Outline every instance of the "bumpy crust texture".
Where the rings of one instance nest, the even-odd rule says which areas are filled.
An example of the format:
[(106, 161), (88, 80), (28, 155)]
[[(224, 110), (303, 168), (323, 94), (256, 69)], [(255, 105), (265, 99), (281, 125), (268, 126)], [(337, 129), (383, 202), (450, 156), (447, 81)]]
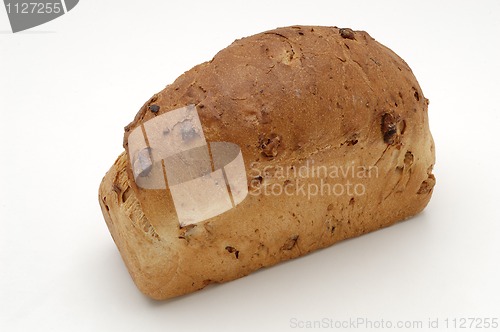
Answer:
[[(409, 66), (392, 51), (374, 40), (366, 32), (332, 27), (295, 26), (273, 30), (238, 40), (220, 52), (210, 61), (194, 67), (145, 103), (134, 120), (125, 130), (124, 148), (130, 131), (150, 119), (171, 110), (191, 104), (196, 104), (207, 141), (233, 142), (241, 147), (250, 186), (288, 185), (296, 187), (319, 180), (309, 176), (298, 179), (293, 174), (275, 175), (279, 168), (296, 169), (306, 165), (359, 165), (376, 168), (377, 176), (350, 178), (362, 184), (366, 191), (361, 195), (316, 195), (312, 198), (301, 195), (249, 195), (241, 204), (225, 213), (190, 227), (180, 228), (173, 204), (164, 190), (140, 190), (132, 179), (127, 152), (122, 153), (104, 178), (99, 189), (99, 199), (107, 225), (134, 280), (141, 291), (155, 299), (165, 299), (200, 289), (211, 283), (219, 283), (244, 276), (260, 268), (299, 256), (342, 240), (378, 229), (415, 215), (428, 204), (435, 181), (431, 171), (435, 161), (433, 140), (429, 130), (426, 100)], [(326, 183), (340, 182), (338, 178), (325, 178)], [(266, 170), (257, 174), (251, 169)]]

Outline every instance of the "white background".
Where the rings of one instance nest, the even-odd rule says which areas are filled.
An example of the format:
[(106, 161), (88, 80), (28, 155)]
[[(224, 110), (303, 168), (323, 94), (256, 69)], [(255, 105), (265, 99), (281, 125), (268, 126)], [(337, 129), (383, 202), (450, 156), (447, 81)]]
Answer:
[[(293, 322), (324, 319), (345, 320), (361, 318), (377, 321), (423, 320), (425, 328), (429, 318), (441, 320), (465, 317), (500, 318), (500, 199), (499, 150), (500, 114), (500, 1), (282, 1), (204, 1), (194, 2), (84, 0), (65, 16), (22, 33), (12, 34), (4, 8), (0, 8), (0, 331), (297, 331)], [(339, 26), (368, 31), (373, 37), (394, 50), (410, 64), (430, 104), (430, 126), (436, 142), (437, 160), (435, 171), (437, 182), (433, 198), (423, 214), (403, 223), (258, 272), (242, 279), (168, 301), (158, 302), (146, 298), (135, 287), (110, 236), (98, 206), (97, 193), (100, 180), (122, 150), (123, 128), (147, 99), (189, 68), (208, 59), (235, 39), (280, 26), (295, 24)]]

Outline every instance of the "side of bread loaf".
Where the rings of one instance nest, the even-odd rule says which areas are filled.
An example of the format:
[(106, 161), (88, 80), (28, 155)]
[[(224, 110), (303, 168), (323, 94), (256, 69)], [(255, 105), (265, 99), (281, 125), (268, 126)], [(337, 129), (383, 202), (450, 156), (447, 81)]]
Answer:
[[(434, 145), (428, 126), (427, 101), (408, 65), (392, 51), (377, 42), (365, 32), (331, 27), (297, 26), (273, 30), (238, 40), (220, 52), (210, 61), (194, 67), (145, 103), (132, 123), (125, 128), (124, 150), (103, 180), (99, 190), (99, 199), (106, 222), (132, 277), (141, 291), (155, 299), (164, 299), (200, 289), (211, 283), (219, 283), (244, 276), (262, 267), (299, 256), (342, 240), (384, 227), (417, 214), (429, 201), (435, 181), (432, 171), (434, 163)], [(168, 190), (144, 190), (135, 184), (128, 155), (128, 137), (131, 131), (154, 117), (190, 104), (195, 104), (207, 141), (232, 142), (241, 148), (246, 170), (250, 193), (243, 202), (227, 212), (194, 225), (181, 228)]]

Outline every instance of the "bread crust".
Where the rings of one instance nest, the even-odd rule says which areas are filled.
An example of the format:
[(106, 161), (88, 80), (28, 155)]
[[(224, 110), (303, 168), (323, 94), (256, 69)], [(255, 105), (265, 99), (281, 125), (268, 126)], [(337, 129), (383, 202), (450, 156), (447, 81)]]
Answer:
[[(220, 52), (210, 61), (196, 66), (147, 101), (124, 131), (124, 151), (105, 176), (99, 189), (99, 199), (107, 225), (131, 275), (140, 290), (154, 299), (165, 299), (198, 290), (211, 283), (219, 283), (242, 277), (256, 270), (392, 224), (417, 214), (426, 206), (432, 194), (435, 181), (432, 170), (435, 161), (434, 144), (429, 130), (427, 108), (428, 104), (409, 66), (392, 51), (374, 40), (366, 32), (332, 27), (293, 26), (269, 31), (238, 40)], [(233, 142), (241, 147), (251, 193), (241, 204), (225, 213), (189, 227), (180, 227), (168, 190), (142, 190), (135, 185), (127, 152), (127, 137), (133, 129), (156, 116), (190, 104), (196, 105), (207, 141)], [(343, 184), (347, 181), (362, 185), (365, 191), (362, 195), (303, 195), (295, 189), (314, 183)], [(342, 177), (299, 176), (288, 170), (324, 166), (374, 168), (378, 174), (365, 177), (350, 173)], [(295, 195), (265, 194), (262, 189), (275, 185), (292, 189)]]

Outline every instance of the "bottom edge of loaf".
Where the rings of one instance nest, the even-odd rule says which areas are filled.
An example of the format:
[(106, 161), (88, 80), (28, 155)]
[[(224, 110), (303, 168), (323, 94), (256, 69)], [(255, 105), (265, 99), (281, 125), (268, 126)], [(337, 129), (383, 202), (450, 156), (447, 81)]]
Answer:
[(238, 279), (263, 268), (272, 266), (285, 261), (305, 255), (317, 250), (329, 247), (338, 242), (378, 230), (410, 218), (422, 211), (430, 200), (430, 195), (422, 196), (421, 200), (412, 205), (410, 209), (402, 210), (401, 215), (395, 214), (392, 218), (380, 223), (373, 223), (329, 242), (319, 243), (315, 246), (298, 252), (291, 251), (284, 255), (269, 258), (259, 264), (250, 267), (238, 269), (218, 278), (194, 278), (188, 275), (175, 262), (175, 253), (170, 253), (168, 248), (159, 237), (142, 212), (138, 201), (130, 187), (126, 167), (127, 158), (125, 153), (122, 153), (104, 177), (99, 187), (99, 201), (103, 215), (111, 235), (132, 278), (141, 292), (155, 300), (163, 300), (193, 292), (202, 289), (211, 284), (217, 284)]

